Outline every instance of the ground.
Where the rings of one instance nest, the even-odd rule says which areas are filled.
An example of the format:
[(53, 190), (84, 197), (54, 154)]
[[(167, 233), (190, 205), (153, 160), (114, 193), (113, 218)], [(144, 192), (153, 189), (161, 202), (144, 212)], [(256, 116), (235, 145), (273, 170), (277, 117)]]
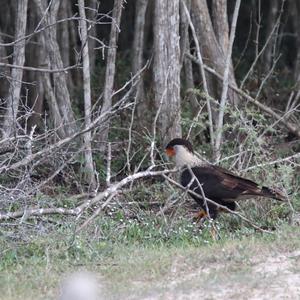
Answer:
[[(154, 246), (141, 244), (122, 244), (108, 248), (104, 244), (90, 250), (91, 256), (84, 260), (81, 255), (78, 260), (71, 255), (70, 249), (65, 249), (68, 257), (63, 256), (59, 244), (52, 248), (48, 243), (46, 248), (36, 245), (32, 250), (36, 255), (30, 256), (28, 247), (24, 256), (19, 256), (17, 260), (6, 256), (1, 266), (0, 279), (0, 299), (6, 300), (19, 299), (57, 299), (60, 282), (65, 275), (76, 270), (87, 269), (95, 274), (100, 282), (103, 299), (236, 299), (300, 299), (300, 227), (283, 226), (279, 228), (272, 234), (263, 234), (259, 233), (244, 235), (239, 238), (223, 239), (198, 246), (187, 243), (172, 245), (163, 244)], [(77, 253), (82, 245), (77, 244)], [(105, 250), (110, 255), (104, 255)], [(41, 251), (40, 258), (36, 258)], [(89, 247), (96, 247), (96, 244)]]
[(254, 300), (271, 299), (300, 299), (300, 250), (289, 253), (272, 253), (276, 256), (263, 255), (256, 259), (252, 259), (243, 267), (235, 265), (231, 263), (213, 264), (208, 267), (204, 267), (194, 271), (188, 272), (179, 278), (176, 278), (176, 268), (175, 266), (173, 277), (170, 273), (170, 281), (167, 285), (168, 291), (157, 294), (144, 299), (224, 299), (250, 299)]

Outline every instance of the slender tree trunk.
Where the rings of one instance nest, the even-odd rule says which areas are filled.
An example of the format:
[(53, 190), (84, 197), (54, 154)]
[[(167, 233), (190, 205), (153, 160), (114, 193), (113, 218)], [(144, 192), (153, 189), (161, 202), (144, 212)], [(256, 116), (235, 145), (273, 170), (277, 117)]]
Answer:
[[(144, 39), (145, 18), (148, 0), (136, 0), (136, 10), (135, 19), (134, 36), (132, 50), (132, 71), (134, 75), (142, 68), (143, 64)], [(137, 112), (137, 116), (138, 120), (142, 125), (145, 117), (144, 113), (147, 106), (146, 105), (144, 97), (144, 84), (143, 77), (141, 76), (137, 85), (134, 91), (136, 94)]]
[[(184, 2), (180, 1), (180, 56), (180, 61), (184, 68), (184, 76), (187, 94), (187, 100), (190, 102), (192, 109), (194, 115), (197, 115), (197, 111), (199, 108), (197, 98), (194, 92), (195, 88), (192, 64), (191, 60), (185, 56), (186, 52), (190, 54), (190, 50), (189, 27), (189, 23), (186, 14), (184, 10), (183, 3)], [(185, 0), (186, 7), (190, 11), (191, 4), (191, 0)]]
[(223, 128), (225, 109), (227, 100), (227, 96), (229, 87), (229, 77), (231, 62), (231, 58), (233, 45), (235, 37), (236, 26), (237, 22), (241, 0), (236, 0), (236, 2), (232, 21), (231, 28), (230, 37), (227, 51), (226, 52), (225, 70), (224, 71), (223, 83), (222, 94), (220, 104), (220, 108), (218, 117), (216, 137), (215, 144), (215, 153), (214, 153), (216, 160), (219, 160), (221, 156), (221, 147), (222, 139), (223, 133), (222, 135)]
[[(1, 78), (0, 91), (0, 99), (4, 99), (7, 95), (9, 90), (9, 82), (7, 79), (7, 75), (9, 75), (6, 68), (2, 67), (0, 67), (0, 75), (1, 73), (3, 77)], [(7, 54), (6, 47), (0, 47), (0, 62), (5, 63), (9, 63), (7, 56)], [(2, 38), (1, 30), (0, 32), (0, 43), (4, 43), (3, 39)], [(1, 120), (0, 121), (2, 124)]]
[(222, 50), (225, 56), (228, 48), (229, 36), (228, 16), (227, 13), (227, 0), (213, 0), (212, 5), (212, 15), (214, 31), (218, 42)]
[[(89, 47), (88, 40), (87, 25), (85, 20), (86, 18), (85, 9), (85, 5), (84, 0), (78, 0), (79, 14), (82, 19), (80, 21), (80, 36), (83, 49), (82, 51), (83, 69), (83, 81), (84, 97), (85, 119), (85, 126), (89, 127), (91, 123), (91, 89), (90, 82), (91, 84), (90, 75)], [(91, 144), (91, 131), (87, 131), (84, 135), (85, 153), (85, 164), (86, 178), (89, 183), (92, 190), (95, 190), (96, 186), (95, 174), (94, 169), (92, 153)]]
[[(32, 113), (28, 121), (27, 127), (29, 132), (31, 130), (32, 126), (36, 125), (39, 129), (42, 121), (41, 117), (43, 113), (44, 109), (43, 110), (44, 95), (43, 90), (39, 88), (42, 85), (41, 74), (37, 72), (24, 71), (24, 76), (23, 74), (24, 81), (28, 82), (37, 83), (33, 86), (28, 86), (28, 94), (27, 105), (32, 109)], [(40, 60), (38, 58), (40, 49), (39, 38), (39, 34), (30, 39), (30, 42), (26, 46), (26, 51), (25, 56), (27, 66), (39, 67)], [(34, 32), (36, 25), (39, 20), (36, 13), (34, 4), (31, 0), (28, 4), (28, 13), (27, 32)]]
[(297, 83), (299, 91), (300, 89), (300, 3), (296, 1), (291, 1), (290, 4), (290, 12), (292, 20), (293, 28), (296, 35), (296, 47), (297, 51), (295, 64), (294, 67), (294, 79), (298, 84)]
[[(7, 106), (3, 124), (3, 136), (7, 137), (13, 134), (14, 130), (16, 127), (16, 121), (21, 90), (23, 73), (23, 69), (12, 69), (11, 76), (11, 82), (9, 90), (9, 94), (7, 98)], [(15, 40), (17, 40), (24, 36), (26, 32), (27, 12), (28, 0), (24, 0), (22, 1), (18, 1), (17, 8), (17, 14), (15, 34)], [(22, 40), (14, 44), (13, 61), (13, 65), (23, 66), (25, 61), (25, 40)]]
[[(50, 118), (52, 122), (52, 126), (57, 130), (58, 135), (62, 138), (67, 137), (67, 134), (65, 130), (64, 121), (61, 115), (55, 94), (55, 92), (51, 82), (51, 77), (49, 73), (44, 73), (44, 72), (40, 74), (40, 78), (38, 86), (39, 98), (44, 96), (47, 101), (50, 112)], [(50, 67), (50, 59), (48, 54), (45, 48), (46, 47), (45, 36), (40, 34), (39, 41), (40, 46), (39, 46), (37, 58), (38, 62), (38, 67), (43, 68)]]
[[(64, 67), (70, 66), (70, 45), (69, 26), (69, 22), (63, 22), (60, 24), (58, 24), (58, 41), (61, 52), (61, 57)], [(61, 1), (60, 8), (58, 12), (59, 19), (64, 19), (70, 17), (69, 12), (68, 6), (70, 5), (70, 1), (63, 1), (65, 0)]]
[[(61, 115), (63, 120), (64, 131), (69, 135), (70, 135), (76, 131), (76, 127), (75, 118), (72, 109), (71, 105), (71, 101), (69, 91), (67, 85), (66, 74), (60, 72), (53, 74), (53, 82), (54, 86), (55, 96), (59, 109)], [(46, 49), (49, 55), (50, 67), (54, 69), (63, 69), (63, 64), (59, 48), (57, 41), (56, 28), (55, 26), (51, 26), (43, 32), (44, 36), (47, 45)], [(45, 12), (47, 8), (47, 0), (34, 0), (36, 5), (38, 9), (39, 17), (44, 19), (44, 25), (54, 24), (56, 21), (58, 10), (60, 6), (60, 0), (53, 1), (49, 11), (45, 16)]]
[[(205, 63), (214, 68), (218, 73), (223, 74), (225, 69), (226, 52), (225, 54), (222, 47), (219, 43), (215, 33), (209, 12), (206, 0), (192, 0), (192, 9), (193, 13), (192, 15), (197, 34), (199, 40)], [(240, 101), (239, 96), (235, 92), (230, 89), (228, 92), (229, 101), (231, 104), (238, 105)], [(229, 74), (229, 80), (232, 85), (237, 86), (235, 79), (234, 72), (232, 65), (231, 64)], [(214, 84), (210, 84), (210, 94), (213, 95), (215, 94), (213, 90), (215, 89)], [(220, 35), (229, 33), (223, 30)], [(224, 17), (221, 19), (224, 20)]]
[(179, 33), (179, 0), (165, 0), (167, 1), (156, 0), (155, 4), (154, 21), (154, 64), (153, 68), (154, 72), (154, 79), (155, 101), (159, 113), (158, 124), (159, 133), (163, 143), (165, 143), (172, 138), (181, 136), (180, 115), (181, 115), (180, 100), (180, 56)]
[[(109, 47), (107, 55), (107, 61), (105, 79), (105, 83), (103, 95), (103, 103), (101, 113), (104, 113), (111, 109), (112, 103), (112, 98), (114, 81), (116, 64), (117, 42), (118, 38), (121, 18), (122, 10), (123, 0), (115, 0), (114, 5), (112, 19), (110, 36)], [(100, 151), (103, 152), (105, 149), (108, 138), (109, 126), (109, 120), (102, 125), (103, 127), (99, 137), (102, 144), (100, 147)]]
[[(96, 30), (96, 26), (95, 24), (90, 26), (87, 33), (89, 38), (89, 47), (90, 67), (90, 73), (93, 74), (95, 69), (96, 57), (96, 49), (95, 51), (96, 43), (95, 39), (97, 36)], [(90, 0), (89, 10), (87, 10), (86, 14), (88, 19), (96, 21), (98, 12), (97, 11), (98, 5), (98, 1), (96, 0), (92, 0), (91, 2)]]
[[(273, 32), (273, 36), (272, 37), (268, 44), (262, 57), (262, 66), (264, 73), (268, 73), (272, 66), (274, 59), (275, 49), (276, 41), (277, 37), (276, 36), (277, 30), (273, 31), (273, 30), (276, 25), (277, 17), (279, 6), (279, 0), (272, 0), (274, 1), (269, 1), (269, 7), (268, 14), (266, 18), (267, 22), (266, 29), (266, 36), (265, 40), (267, 40), (270, 35)], [(291, 5), (293, 5), (292, 2)]]

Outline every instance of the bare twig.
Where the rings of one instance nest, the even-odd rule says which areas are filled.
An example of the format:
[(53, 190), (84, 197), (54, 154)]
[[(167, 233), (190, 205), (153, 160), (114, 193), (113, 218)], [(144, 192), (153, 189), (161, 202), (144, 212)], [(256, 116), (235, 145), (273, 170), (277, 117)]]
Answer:
[(56, 73), (63, 72), (67, 73), (70, 69), (71, 70), (81, 67), (79, 64), (77, 64), (60, 69), (52, 69), (38, 68), (26, 66), (22, 66), (11, 64), (5, 63), (1, 63), (0, 61), (0, 67), (5, 67), (13, 69), (20, 69), (28, 71), (40, 72), (47, 73)]
[(106, 183), (107, 187), (109, 187), (111, 183), (111, 157), (112, 159), (111, 152), (111, 144), (112, 143), (108, 142), (107, 147), (107, 168), (106, 179)]
[(268, 162), (259, 164), (249, 167), (245, 169), (242, 170), (244, 171), (248, 171), (257, 168), (264, 167), (264, 166), (276, 164), (292, 160), (292, 159), (296, 159), (300, 158), (300, 153), (296, 153), (296, 154), (283, 158), (278, 159)]
[[(255, 56), (255, 58), (248, 72), (242, 81), (240, 85), (240, 89), (242, 89), (243, 88), (246, 81), (251, 74), (260, 57), (263, 53), (267, 47), (272, 38), (275, 31), (279, 25), (283, 11), (285, 0), (282, 0), (281, 9), (274, 27), (273, 28), (264, 45), (260, 51)], [(259, 31), (259, 26), (258, 29)], [(258, 44), (258, 41), (257, 42)]]
[(77, 233), (83, 229), (85, 227), (100, 214), (100, 213), (112, 200), (118, 193), (116, 192), (114, 193), (112, 193), (108, 198), (88, 219), (81, 225), (76, 229), (75, 233)]

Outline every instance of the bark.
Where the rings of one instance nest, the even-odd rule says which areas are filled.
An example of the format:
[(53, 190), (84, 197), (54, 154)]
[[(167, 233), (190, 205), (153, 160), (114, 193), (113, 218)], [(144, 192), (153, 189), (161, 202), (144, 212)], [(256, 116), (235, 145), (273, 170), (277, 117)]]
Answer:
[[(63, 117), (61, 115), (58, 104), (56, 98), (54, 89), (51, 82), (51, 74), (42, 72), (40, 75), (40, 79), (38, 82), (38, 89), (39, 97), (44, 96), (47, 101), (50, 113), (50, 119), (52, 123), (53, 128), (55, 128), (59, 137), (64, 138), (68, 135), (65, 129)], [(45, 64), (50, 67), (50, 59), (45, 47), (46, 44), (44, 35), (40, 35), (40, 40), (39, 38), (40, 44), (37, 59), (39, 63), (38, 67), (43, 67)]]
[(213, 0), (212, 5), (212, 14), (214, 31), (218, 42), (223, 52), (225, 56), (228, 48), (229, 36), (228, 16), (227, 15), (227, 0)]
[[(69, 26), (69, 22), (62, 22), (62, 23), (58, 25), (58, 41), (60, 49), (61, 57), (64, 67), (70, 66), (70, 41)], [(58, 15), (59, 19), (64, 19), (72, 16), (70, 15), (69, 14), (69, 9), (70, 2), (68, 1), (61, 1), (60, 9), (59, 10)]]
[[(70, 49), (72, 49), (72, 51), (76, 53), (76, 55), (70, 56), (70, 61), (71, 65), (77, 64), (79, 59), (78, 54), (79, 52), (80, 54), (80, 47), (78, 44), (78, 32), (77, 27), (73, 25), (75, 24), (73, 22), (69, 22), (69, 27), (68, 25), (69, 30), (70, 44)], [(68, 82), (74, 83), (72, 89), (76, 89), (77, 86), (81, 86), (82, 82), (82, 73), (80, 69), (78, 68), (79, 69), (74, 69), (70, 74), (71, 79), (73, 79)], [(69, 11), (68, 15), (72, 15), (73, 14), (72, 10), (71, 1), (67, 1), (69, 5), (68, 6), (68, 11)]]
[[(95, 47), (96, 47), (96, 43), (95, 39), (92, 38), (95, 37), (96, 37), (96, 26), (95, 24), (91, 24), (89, 27), (87, 34), (88, 34), (88, 37), (93, 37), (88, 39), (89, 43), (89, 48), (90, 68), (90, 73), (93, 74), (95, 69), (96, 56), (96, 52)], [(90, 0), (89, 10), (87, 10), (86, 15), (87, 15), (87, 19), (96, 21), (97, 17), (98, 0), (93, 0), (91, 2)]]
[(180, 116), (181, 112), (180, 105), (180, 58), (179, 35), (179, 0), (170, 0), (164, 1), (156, 0), (155, 4), (154, 19), (154, 64), (153, 68), (154, 72), (154, 81), (155, 101), (159, 115), (158, 116), (158, 131), (163, 142), (164, 143), (173, 138), (181, 136)]
[[(144, 37), (145, 18), (148, 0), (137, 0), (136, 5), (135, 23), (134, 30), (134, 36), (132, 50), (132, 71), (134, 75), (141, 69), (143, 65)], [(136, 95), (137, 113), (138, 122), (143, 123), (144, 119), (144, 113), (146, 108), (146, 104), (144, 100), (144, 85), (143, 76), (141, 76), (139, 81), (134, 91)]]
[[(200, 40), (201, 51), (204, 58), (205, 63), (214, 68), (218, 73), (223, 74), (225, 69), (225, 62), (226, 58), (222, 48), (218, 41), (216, 36), (214, 30), (207, 5), (206, 0), (192, 0), (192, 5), (193, 19), (199, 42)], [(228, 94), (229, 102), (234, 105), (239, 105), (240, 100), (237, 94), (233, 91), (229, 89)], [(234, 72), (232, 65), (230, 65), (229, 80), (232, 85), (237, 86), (235, 79)], [(214, 96), (214, 92), (213, 89), (215, 88), (212, 83), (210, 86), (210, 94)]]
[(189, 11), (190, 11), (191, 5), (191, 0), (183, 0), (185, 1), (180, 1), (180, 49), (180, 62), (183, 63), (185, 58), (185, 52), (190, 49), (189, 40), (189, 24), (187, 16), (184, 9), (184, 4), (185, 4), (188, 10)]
[[(80, 22), (80, 36), (83, 49), (82, 48), (83, 71), (83, 79), (84, 99), (85, 121), (85, 128), (89, 127), (91, 124), (91, 89), (90, 82), (91, 84), (90, 75), (89, 47), (88, 38), (87, 25), (85, 20), (86, 18), (85, 9), (85, 5), (84, 0), (78, 0), (79, 14), (82, 19)], [(94, 169), (92, 153), (91, 144), (91, 131), (87, 131), (84, 135), (85, 153), (85, 165), (86, 179), (90, 184), (90, 189), (95, 190), (96, 186), (95, 173)]]
[[(19, 101), (21, 93), (22, 80), (23, 74), (23, 70), (13, 68), (11, 72), (11, 82), (7, 99), (7, 105), (3, 123), (3, 136), (8, 137), (12, 135), (16, 126), (16, 121), (18, 110)], [(22, 1), (18, 1), (17, 8), (17, 13), (15, 35), (15, 40), (17, 40), (25, 35), (26, 31), (27, 16), (27, 12), (28, 0), (24, 0)], [(25, 40), (15, 43), (13, 51), (13, 65), (23, 66), (25, 61)]]
[[(101, 113), (102, 114), (108, 111), (112, 106), (112, 99), (114, 80), (115, 75), (116, 63), (117, 44), (121, 19), (122, 9), (123, 0), (115, 0), (114, 5), (113, 11), (111, 28), (110, 35), (109, 47), (107, 55), (107, 61), (105, 79), (105, 83), (103, 95), (103, 103)], [(102, 143), (100, 150), (102, 153), (105, 149), (108, 138), (109, 126), (109, 120), (104, 123), (99, 138)]]
[[(67, 135), (70, 135), (76, 131), (76, 127), (75, 120), (71, 105), (71, 101), (70, 96), (67, 85), (66, 74), (62, 72), (52, 74), (56, 101), (59, 108), (60, 114), (62, 117), (64, 129)], [(51, 26), (42, 32), (47, 43), (46, 50), (49, 57), (49, 61), (50, 63), (49, 67), (53, 69), (63, 69), (63, 64), (57, 40), (56, 28), (55, 26)], [(47, 8), (47, 0), (34, 0), (35, 3), (38, 9), (39, 18), (43, 18), (44, 25), (54, 24), (56, 21), (58, 10), (60, 6), (60, 0), (53, 1), (49, 11), (45, 16), (45, 12)]]

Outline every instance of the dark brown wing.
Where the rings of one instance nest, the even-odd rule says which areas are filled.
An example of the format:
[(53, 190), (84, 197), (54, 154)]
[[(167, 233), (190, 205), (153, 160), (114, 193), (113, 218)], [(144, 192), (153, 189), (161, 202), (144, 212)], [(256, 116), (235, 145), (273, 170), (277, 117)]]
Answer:
[[(260, 188), (258, 184), (248, 179), (243, 178), (234, 174), (229, 171), (217, 166), (209, 165), (205, 166), (194, 167), (191, 169), (198, 180), (201, 184), (206, 197), (214, 200), (214, 199), (234, 201), (234, 199), (239, 199), (240, 197), (248, 195), (273, 197), (270, 195), (265, 195), (265, 194), (262, 188)], [(181, 178), (181, 182), (183, 186), (187, 186), (190, 183), (192, 176), (189, 169), (185, 169), (182, 173)], [(191, 188), (197, 193), (201, 195), (201, 191), (196, 181), (191, 184)]]

